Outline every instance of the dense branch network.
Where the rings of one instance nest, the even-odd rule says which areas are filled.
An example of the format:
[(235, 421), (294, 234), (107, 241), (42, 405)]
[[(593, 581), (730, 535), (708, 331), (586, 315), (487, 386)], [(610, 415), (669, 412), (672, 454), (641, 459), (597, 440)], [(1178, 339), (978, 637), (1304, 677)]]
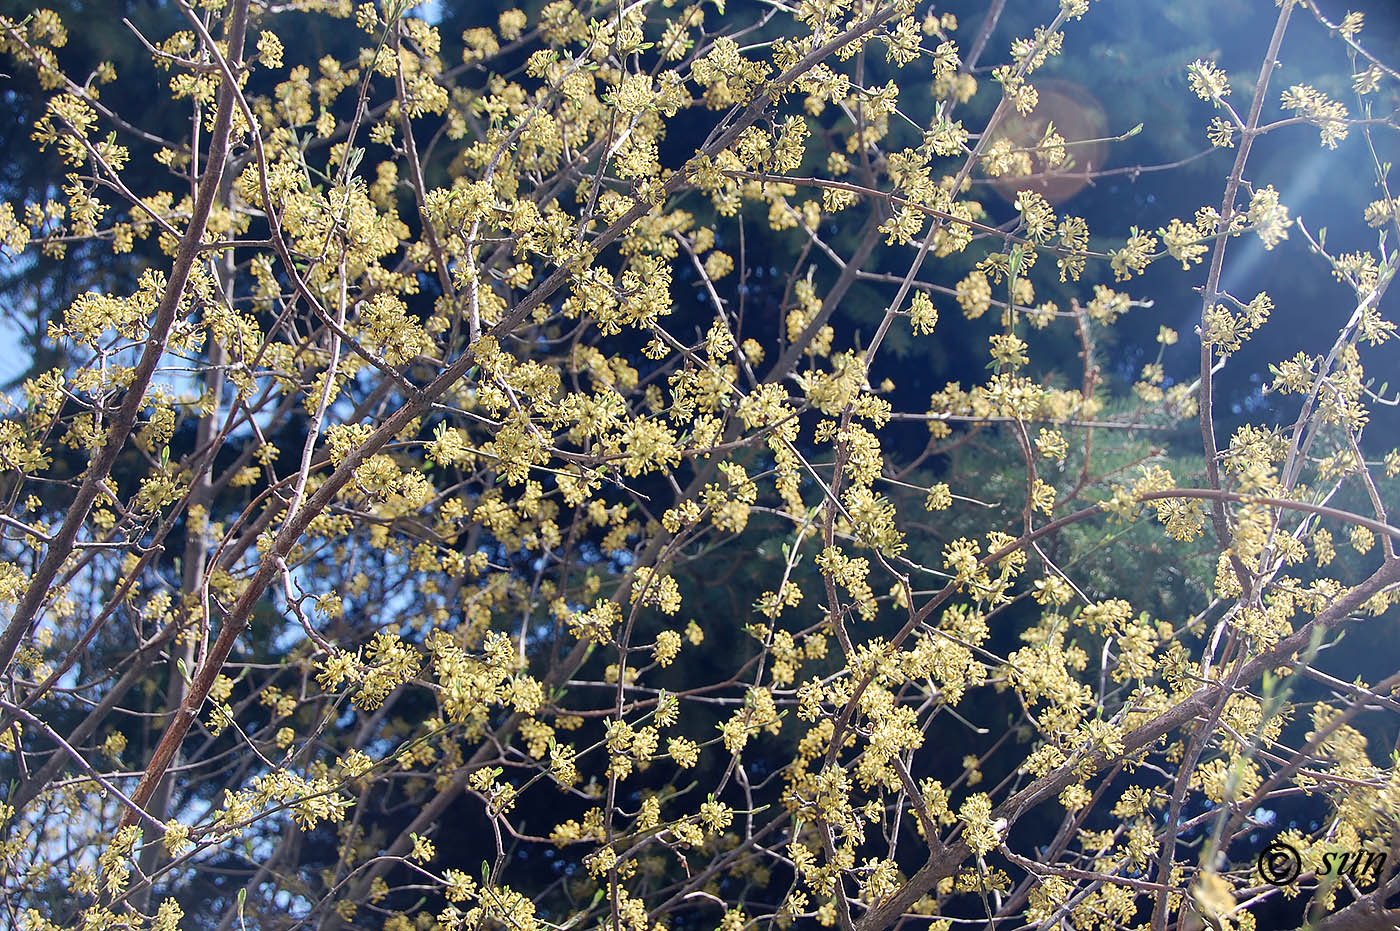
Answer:
[[(1380, 309), (1399, 261), (1393, 252), (1330, 253), (1248, 169), (1254, 140), (1313, 127), (1327, 149), (1361, 136), (1380, 197), (1354, 209), (1357, 226), (1400, 232), (1377, 141), (1394, 128), (1395, 72), (1367, 48), (1359, 16), (1317, 23), (1338, 39), (1359, 114), (1311, 85), (1270, 85), (1299, 4), (1281, 2), (1246, 112), (1217, 62), (1192, 61), (1184, 84), (1211, 108), (1206, 154), (1123, 170), (1076, 160), (1140, 129), (1067, 137), (1048, 118), (1028, 137), (1040, 76), (1090, 10), (1087, 0), (1063, 0), (995, 66), (982, 66), (1003, 5), (972, 26), (908, 0), (749, 5), (654, 0), (505, 11), (454, 36), (401, 3), (176, 1), (174, 29), (127, 25), (179, 114), (166, 126), (123, 110), (112, 65), (65, 60), (66, 25), (49, 10), (0, 23), (0, 48), (48, 97), (30, 140), (63, 164), (50, 198), (0, 205), (0, 252), (12, 266), (96, 243), (150, 258), (133, 290), (83, 294), (47, 325), (62, 362), (25, 380), (0, 421), (0, 761), (0, 861), (7, 925), (30, 928), (240, 927), (743, 929), (817, 922), (851, 931), (977, 920), (996, 927), (1254, 928), (1254, 909), (1306, 888), (1317, 927), (1385, 927), (1399, 857), (1374, 876), (1328, 876), (1331, 853), (1390, 850), (1400, 802), (1396, 759), (1374, 754), (1356, 720), (1396, 710), (1400, 671), (1373, 685), (1327, 671), (1326, 659), (1354, 620), (1365, 638), (1400, 596), (1399, 533), (1386, 508), (1400, 460), (1363, 435), (1377, 399), (1362, 356), (1394, 335)], [(1217, 379), (1271, 316), (1274, 299), (1223, 290), (1234, 242), (1248, 234), (1270, 253), (1294, 230), (1353, 300), (1329, 351), (1275, 360), (1269, 391), (1295, 405), (1287, 420), (1218, 433)], [(1218, 206), (1187, 205), (1165, 227), (1098, 229), (1059, 208), (1056, 185), (1183, 168), (1219, 149), (1235, 152)], [(1198, 372), (1172, 383), (1164, 359), (1180, 334), (1163, 325), (1139, 378), (1113, 377), (1114, 326), (1155, 306), (1123, 290), (1161, 261), (1202, 272)], [(1306, 791), (1323, 807), (1325, 828), (1278, 830), (1299, 864), (1295, 885), (1271, 883), (1249, 840)], [(976, 378), (910, 396), (933, 349), (976, 358)], [(335, 38), (314, 61), (298, 39), (309, 22)]]

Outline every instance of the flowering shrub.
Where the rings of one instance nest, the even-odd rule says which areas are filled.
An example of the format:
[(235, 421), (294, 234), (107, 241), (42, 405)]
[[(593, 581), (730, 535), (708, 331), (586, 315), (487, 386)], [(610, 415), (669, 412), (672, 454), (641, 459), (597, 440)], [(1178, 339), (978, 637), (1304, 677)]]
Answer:
[[(1324, 150), (1364, 136), (1378, 196), (1352, 210), (1355, 226), (1400, 231), (1378, 146), (1389, 144), (1398, 74), (1368, 49), (1357, 13), (1332, 23), (1310, 2), (1267, 3), (1269, 47), (1257, 77), (1196, 59), (1182, 86), (1210, 105), (1198, 141), (1233, 156), (1218, 202), (1186, 205), (1161, 229), (1096, 228), (1061, 207), (1065, 180), (1102, 175), (1050, 121), (1026, 137), (1038, 106), (1037, 75), (1091, 10), (1088, 0), (1061, 0), (995, 64), (994, 15), (977, 27), (906, 0), (750, 4), (664, 0), (506, 10), (452, 37), (399, 2), (174, 0), (182, 26), (166, 36), (132, 31), (190, 121), (171, 130), (111, 104), (123, 78), (110, 63), (65, 63), (66, 23), (47, 9), (0, 22), (0, 50), (50, 95), (29, 136), (62, 165), (45, 200), (0, 204), (0, 250), (12, 265), (96, 244), (151, 257), (135, 286), (57, 307), (45, 338), (64, 353), (13, 393), (0, 426), (0, 761), (0, 856), (9, 924), (30, 929), (239, 927), (730, 929), (818, 924), (873, 931), (912, 916), (941, 929), (960, 919), (1048, 927), (1254, 928), (1259, 904), (1311, 888), (1324, 927), (1389, 927), (1390, 873), (1368, 890), (1319, 878), (1328, 850), (1389, 849), (1400, 812), (1400, 769), (1357, 728), (1363, 710), (1394, 711), (1399, 672), (1376, 684), (1328, 674), (1320, 660), (1345, 631), (1376, 640), (1400, 579), (1386, 503), (1400, 455), (1362, 440), (1371, 404), (1395, 403), (1362, 367), (1395, 330), (1380, 310), (1398, 261), (1389, 249), (1334, 255), (1248, 167), (1252, 144), (1264, 135), (1320, 132)], [(1268, 389), (1292, 407), (1284, 421), (1217, 428), (1214, 379), (1271, 320), (1274, 298), (1225, 291), (1223, 272), (1244, 236), (1271, 252), (1302, 239), (1351, 297), (1332, 342), (1275, 360)], [(1165, 325), (1137, 383), (1117, 385), (1100, 368), (1119, 318), (1146, 313), (1140, 277), (1156, 263), (1199, 284), (1199, 369), (1193, 382), (1168, 380), (1162, 354), (1182, 337)], [(1349, 99), (1272, 81), (1285, 35), (1300, 19), (1329, 30), (1350, 78)], [(1248, 837), (1303, 791), (1326, 815), (1291, 829), (1305, 872), (1282, 893), (1260, 881)], [(986, 363), (985, 376), (910, 405), (908, 351), (938, 344)], [(132, 188), (139, 159), (169, 168), (165, 187)], [(320, 54), (317, 29), (357, 38), (353, 54)], [(1161, 566), (1188, 580), (1177, 593), (1153, 590)], [(1185, 424), (1196, 449), (1156, 447)]]

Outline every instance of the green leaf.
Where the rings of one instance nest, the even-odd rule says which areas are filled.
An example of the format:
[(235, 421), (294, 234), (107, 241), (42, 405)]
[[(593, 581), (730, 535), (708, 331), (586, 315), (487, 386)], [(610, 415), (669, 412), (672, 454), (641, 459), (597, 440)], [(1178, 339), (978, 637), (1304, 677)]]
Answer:
[(1017, 277), (1025, 255), (1026, 250), (1020, 244), (1016, 244), (1011, 248), (1009, 258), (1009, 284), (1013, 286)]

